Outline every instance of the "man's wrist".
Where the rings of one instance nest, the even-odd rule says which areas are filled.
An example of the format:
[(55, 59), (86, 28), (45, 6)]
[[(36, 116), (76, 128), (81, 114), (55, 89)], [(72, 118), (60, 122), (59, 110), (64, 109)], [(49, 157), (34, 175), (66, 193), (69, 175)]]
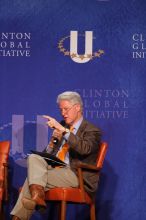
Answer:
[(62, 134), (63, 134), (63, 136), (71, 131), (67, 128), (64, 128), (64, 130)]

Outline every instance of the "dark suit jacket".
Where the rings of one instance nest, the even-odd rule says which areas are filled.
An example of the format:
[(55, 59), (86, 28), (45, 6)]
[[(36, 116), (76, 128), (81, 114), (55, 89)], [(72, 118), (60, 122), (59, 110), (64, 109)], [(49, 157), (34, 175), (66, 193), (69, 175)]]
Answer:
[[(101, 134), (100, 130), (92, 124), (85, 120), (83, 120), (76, 134), (71, 133), (67, 142), (69, 146), (69, 151), (70, 165), (72, 170), (76, 173), (76, 171), (74, 168), (76, 163), (81, 161), (89, 164), (96, 165), (97, 154), (98, 152), (100, 142)], [(87, 171), (83, 173), (83, 175), (84, 183), (86, 191), (90, 194), (89, 195), (93, 197), (97, 188), (97, 181), (98, 183), (97, 175), (95, 172)], [(53, 149), (52, 154), (55, 155), (58, 151), (62, 141), (60, 141)]]

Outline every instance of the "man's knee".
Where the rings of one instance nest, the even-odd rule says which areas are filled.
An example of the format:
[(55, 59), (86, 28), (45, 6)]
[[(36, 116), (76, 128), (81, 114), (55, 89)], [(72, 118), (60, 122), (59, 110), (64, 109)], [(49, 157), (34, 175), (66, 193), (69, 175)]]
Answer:
[(28, 158), (27, 159), (27, 163), (30, 164), (34, 164), (38, 162), (36, 161), (41, 162), (42, 165), (42, 163), (46, 165), (47, 165), (47, 163), (44, 159), (44, 158), (39, 155), (34, 154), (30, 154)]
[(42, 158), (42, 157), (36, 154), (30, 154), (28, 157), (29, 160), (34, 159), (38, 159)]

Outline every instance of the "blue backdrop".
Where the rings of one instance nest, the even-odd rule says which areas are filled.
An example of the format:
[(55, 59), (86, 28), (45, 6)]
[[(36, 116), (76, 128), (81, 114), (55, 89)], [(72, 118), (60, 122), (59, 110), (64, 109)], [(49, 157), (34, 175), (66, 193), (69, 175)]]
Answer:
[[(97, 215), (99, 220), (142, 220), (146, 219), (146, 174), (145, 121), (146, 93), (145, 89), (146, 79), (145, 75), (146, 61), (146, 2), (142, 0), (119, 1), (111, 0), (35, 0), (16, 1), (1, 0), (0, 5), (0, 103), (0, 140), (11, 140), (10, 165), (9, 177), (10, 197), (7, 209), (7, 220), (18, 195), (18, 189), (22, 184), (26, 176), (26, 157), (31, 149), (43, 149), (46, 145), (51, 134), (41, 116), (44, 113), (61, 120), (56, 103), (56, 96), (60, 93), (67, 90), (74, 90), (80, 93), (84, 101), (84, 116), (103, 130), (103, 140), (108, 141), (109, 147), (97, 195)], [(79, 206), (75, 208), (72, 204), (67, 214), (67, 219), (89, 219), (89, 211)], [(31, 219), (47, 219), (47, 214), (52, 219), (56, 219), (54, 207), (48, 205), (48, 213), (43, 216), (36, 214)], [(78, 40), (77, 51), (75, 46), (71, 50), (71, 44), (74, 44)], [(89, 39), (85, 38), (87, 31), (92, 35)], [(77, 33), (77, 38), (71, 36), (72, 33)], [(91, 47), (85, 49), (86, 44)]]

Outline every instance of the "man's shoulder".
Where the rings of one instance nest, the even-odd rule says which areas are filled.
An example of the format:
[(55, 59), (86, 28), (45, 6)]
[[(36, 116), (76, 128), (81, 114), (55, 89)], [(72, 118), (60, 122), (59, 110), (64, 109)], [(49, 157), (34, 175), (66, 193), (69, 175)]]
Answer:
[(101, 129), (97, 126), (91, 122), (85, 119), (83, 119), (83, 120), (80, 127), (82, 128), (83, 127), (85, 129), (91, 129), (96, 131), (100, 131)]

